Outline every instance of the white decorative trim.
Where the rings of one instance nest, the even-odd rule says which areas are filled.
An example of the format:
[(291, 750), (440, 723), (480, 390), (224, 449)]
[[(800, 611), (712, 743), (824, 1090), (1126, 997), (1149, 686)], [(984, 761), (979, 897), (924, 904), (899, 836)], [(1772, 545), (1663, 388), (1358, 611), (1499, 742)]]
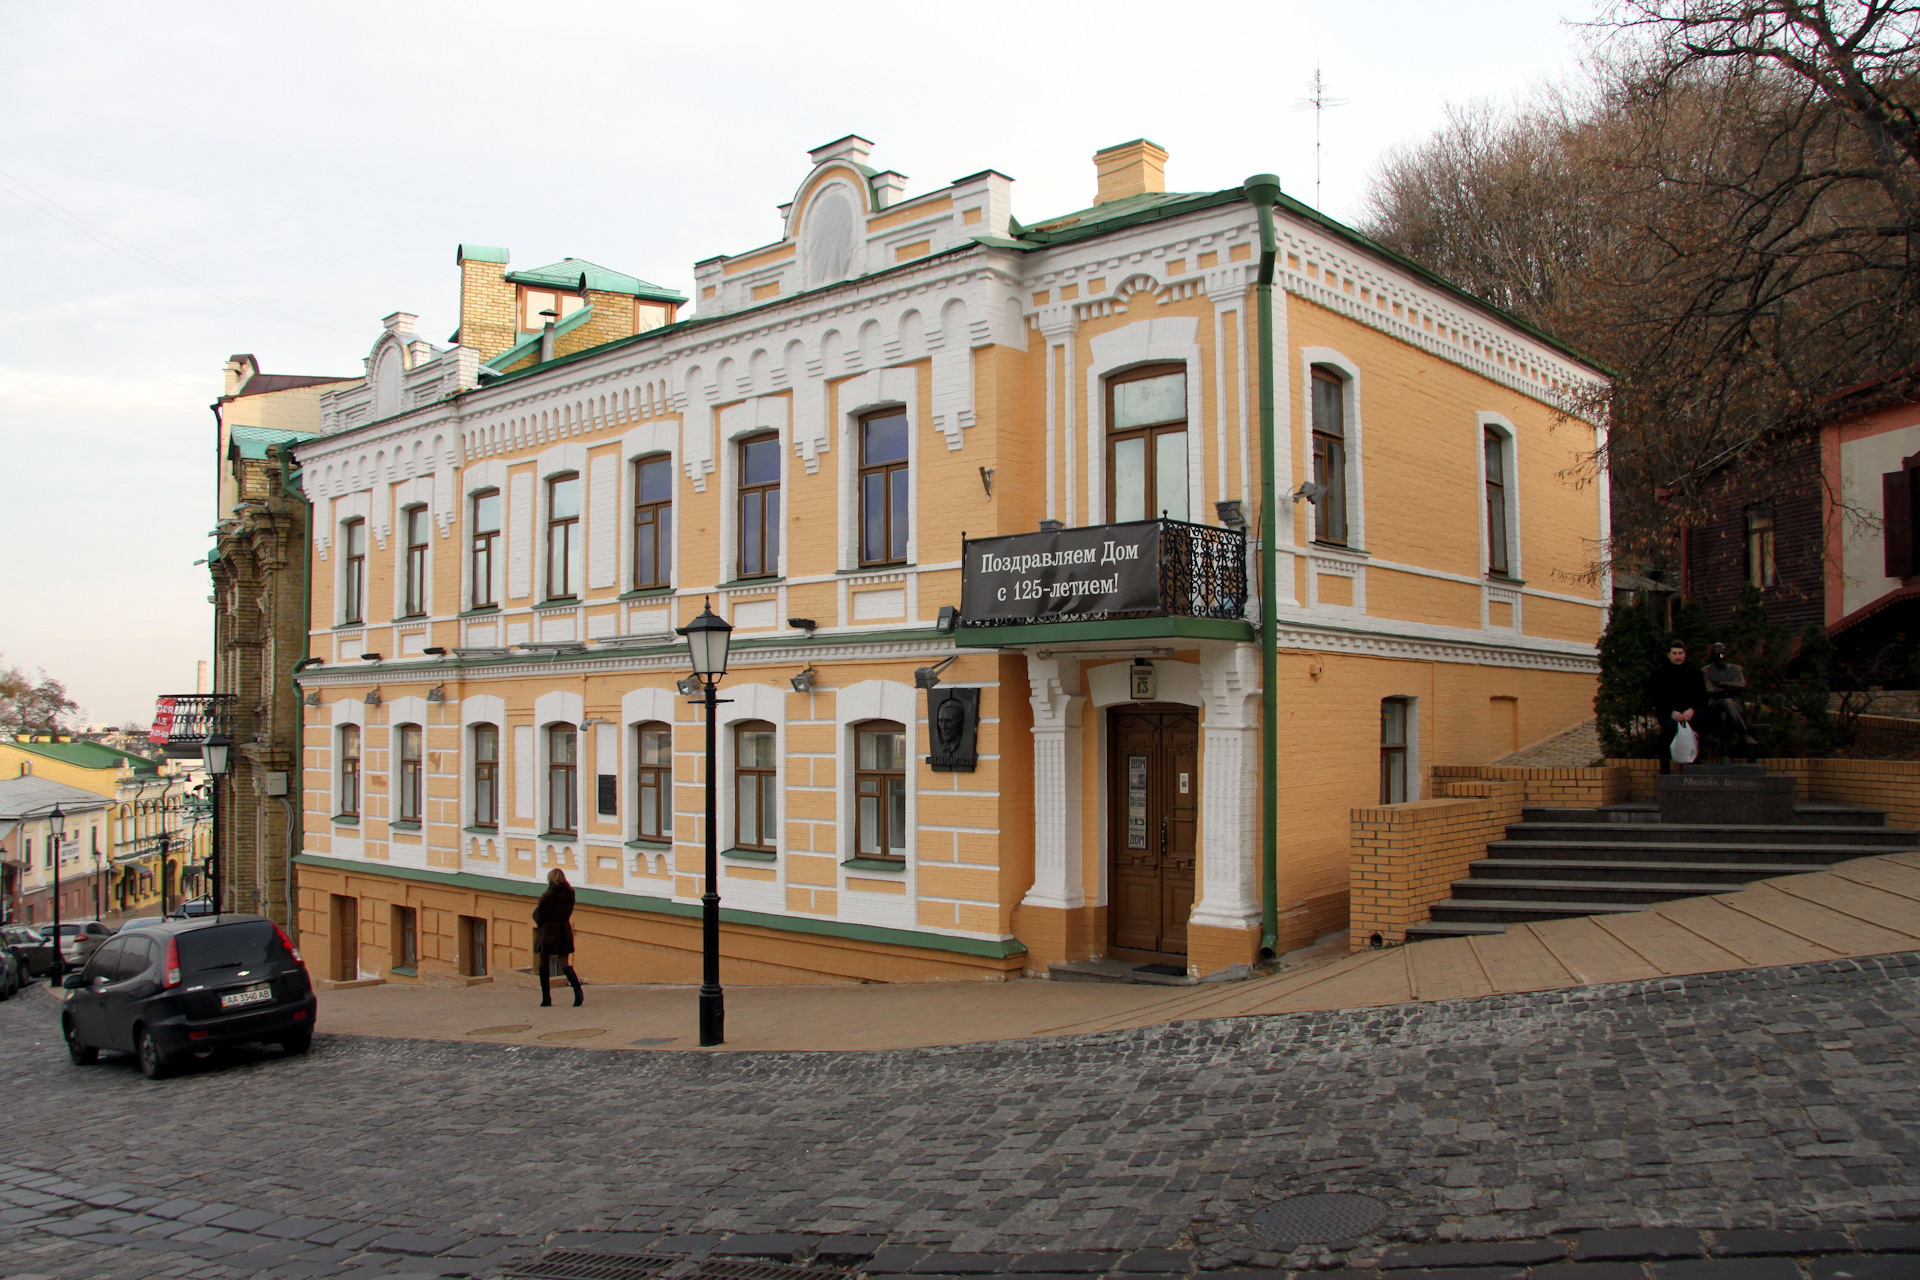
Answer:
[[(921, 420), (917, 367), (908, 366), (875, 370), (841, 381), (836, 388), (840, 437), (843, 443), (839, 461), (837, 516), (837, 568), (850, 571), (859, 567), (859, 423), (861, 415), (880, 409), (900, 406), (908, 421), (909, 475), (918, 479)], [(916, 562), (919, 485), (910, 479), (907, 562)]]
[(1081, 714), (1087, 700), (1082, 692), (1079, 660), (1072, 658), (1043, 658), (1029, 651), (1027, 661), (1033, 713), (1034, 763), (1034, 881), (1022, 900), (1023, 905), (1057, 909), (1078, 908), (1086, 904), (1080, 795), (1082, 758)]
[(1249, 645), (1203, 647), (1199, 672), (1199, 690), (1203, 698), (1201, 836), (1198, 895), (1188, 924), (1247, 931), (1260, 925), (1257, 822), (1260, 767), (1259, 711), (1260, 661), (1258, 649)]
[(1183, 364), (1186, 370), (1187, 420), (1188, 520), (1204, 523), (1206, 437), (1204, 391), (1197, 317), (1169, 317), (1137, 321), (1091, 339), (1086, 385), (1088, 427), (1086, 447), (1088, 512), (1095, 522), (1111, 517), (1104, 509), (1105, 487), (1106, 437), (1104, 380), (1109, 376), (1140, 365), (1166, 362)]

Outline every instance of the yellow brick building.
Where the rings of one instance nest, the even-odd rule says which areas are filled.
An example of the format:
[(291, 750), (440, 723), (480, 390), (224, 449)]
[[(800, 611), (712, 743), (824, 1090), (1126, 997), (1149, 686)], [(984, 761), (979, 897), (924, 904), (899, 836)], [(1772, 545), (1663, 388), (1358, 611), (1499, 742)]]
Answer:
[[(858, 137), (817, 148), (773, 243), (696, 263), (693, 314), (609, 340), (569, 343), (560, 304), (537, 333), (499, 251), (462, 248), (461, 346), (409, 349), (388, 324), (362, 386), (321, 397), (322, 434), (297, 446), (301, 487), (314, 506), (311, 666), (306, 672), (300, 926), (324, 977), (487, 975), (529, 964), (532, 900), (555, 865), (580, 885), (579, 966), (591, 980), (692, 981), (697, 973), (705, 726), (674, 684), (689, 669), (678, 629), (710, 603), (735, 628), (718, 755), (726, 973), (731, 982), (1000, 979), (1102, 955), (1206, 975), (1254, 960), (1262, 942), (1262, 875), (1273, 881), (1275, 950), (1346, 927), (1351, 809), (1418, 798), (1431, 766), (1486, 763), (1588, 716), (1607, 584), (1593, 569), (1606, 526), (1606, 478), (1590, 473), (1597, 431), (1567, 407), (1600, 376), (1576, 355), (1282, 195), (1275, 206), (1273, 384), (1260, 386), (1260, 218), (1246, 191), (1164, 192), (1164, 151), (1142, 140), (1099, 153), (1091, 207), (1024, 226), (1012, 214), (1012, 180), (990, 169), (913, 198)], [(1258, 511), (1261, 401), (1270, 391), (1276, 423), (1278, 850), (1268, 873), (1260, 847), (1261, 651), (1246, 528)]]

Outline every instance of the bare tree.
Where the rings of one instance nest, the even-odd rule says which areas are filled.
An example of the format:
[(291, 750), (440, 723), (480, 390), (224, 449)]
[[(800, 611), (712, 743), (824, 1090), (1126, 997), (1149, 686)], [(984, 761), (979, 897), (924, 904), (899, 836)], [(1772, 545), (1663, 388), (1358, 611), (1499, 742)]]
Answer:
[(0, 728), (11, 732), (50, 731), (58, 729), (78, 710), (78, 705), (68, 694), (63, 684), (49, 676), (42, 670), (31, 676), (20, 667), (0, 667)]

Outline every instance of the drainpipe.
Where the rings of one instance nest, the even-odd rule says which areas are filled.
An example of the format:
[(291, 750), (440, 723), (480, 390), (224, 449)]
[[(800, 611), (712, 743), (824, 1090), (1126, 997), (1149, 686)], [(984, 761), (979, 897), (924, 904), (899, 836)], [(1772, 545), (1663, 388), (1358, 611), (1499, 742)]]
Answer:
[(311, 633), (311, 578), (313, 506), (298, 486), (299, 473), (290, 444), (284, 443), (272, 447), (281, 464), (280, 478), (283, 494), (298, 503), (302, 514), (302, 562), (299, 588), (302, 626), (300, 642), (301, 658), (294, 663), (289, 676), (299, 728), (296, 737), (292, 772), (289, 778), (289, 796), (281, 798), (286, 817), (288, 847), (285, 880), (287, 931), (297, 942), (299, 931), (296, 905), (295, 860), (302, 838), (302, 817), (289, 797), (303, 794), (294, 781), (303, 777), (304, 735), (303, 695), (297, 680), (298, 673), (317, 661), (307, 654)]
[(1281, 192), (1277, 174), (1255, 174), (1242, 185), (1258, 216), (1261, 253), (1255, 290), (1258, 322), (1260, 408), (1260, 497), (1259, 586), (1262, 662), (1261, 725), (1262, 738), (1261, 807), (1262, 956), (1276, 955), (1278, 927), (1277, 843), (1278, 839), (1277, 646), (1277, 572), (1274, 545), (1278, 524), (1275, 467), (1275, 419), (1273, 341), (1274, 325), (1272, 291), (1277, 249), (1273, 208)]

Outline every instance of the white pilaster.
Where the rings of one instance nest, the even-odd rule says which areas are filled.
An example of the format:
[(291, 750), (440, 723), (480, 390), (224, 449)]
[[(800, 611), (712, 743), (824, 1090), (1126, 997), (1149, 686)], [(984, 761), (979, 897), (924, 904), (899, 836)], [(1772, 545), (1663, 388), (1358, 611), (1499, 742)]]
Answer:
[(1077, 659), (1041, 658), (1030, 652), (1027, 659), (1032, 694), (1035, 780), (1034, 797), (1035, 826), (1034, 883), (1023, 899), (1023, 905), (1053, 908), (1073, 908), (1085, 905), (1081, 831), (1081, 716), (1085, 701)]
[(1190, 914), (1189, 924), (1234, 929), (1251, 928), (1260, 922), (1257, 819), (1260, 764), (1258, 701), (1259, 693), (1259, 651), (1251, 645), (1207, 646), (1201, 660), (1200, 688), (1206, 710), (1203, 727), (1201, 893)]

